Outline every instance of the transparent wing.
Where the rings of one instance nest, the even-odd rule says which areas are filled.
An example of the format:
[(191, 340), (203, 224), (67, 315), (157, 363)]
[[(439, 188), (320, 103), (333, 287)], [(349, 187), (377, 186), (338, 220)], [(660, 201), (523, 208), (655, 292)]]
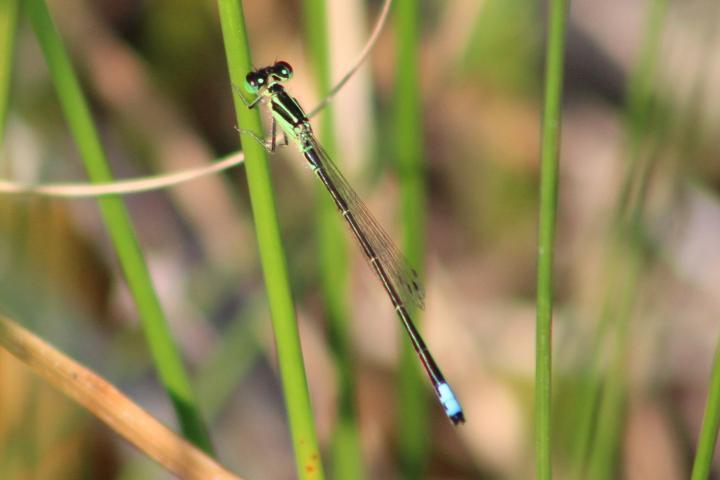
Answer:
[(322, 167), (331, 181), (347, 203), (349, 210), (355, 218), (365, 236), (387, 273), (393, 285), (406, 305), (423, 309), (425, 295), (417, 273), (409, 264), (389, 236), (381, 226), (319, 143), (314, 138), (311, 142), (319, 155)]

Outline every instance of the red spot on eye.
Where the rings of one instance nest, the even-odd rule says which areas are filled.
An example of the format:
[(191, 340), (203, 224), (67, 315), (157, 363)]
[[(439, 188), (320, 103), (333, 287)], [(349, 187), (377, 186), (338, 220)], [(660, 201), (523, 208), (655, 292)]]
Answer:
[(308, 473), (312, 473), (314, 471), (314, 467), (310, 465), (309, 464), (306, 468), (306, 470)]

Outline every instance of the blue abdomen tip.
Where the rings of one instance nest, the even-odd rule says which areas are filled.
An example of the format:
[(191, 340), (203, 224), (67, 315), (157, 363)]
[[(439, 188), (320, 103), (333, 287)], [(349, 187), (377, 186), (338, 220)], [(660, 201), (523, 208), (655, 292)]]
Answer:
[(448, 384), (444, 382), (439, 384), (437, 390), (440, 402), (445, 410), (446, 414), (453, 422), (456, 425), (465, 421), (462, 409), (459, 402)]

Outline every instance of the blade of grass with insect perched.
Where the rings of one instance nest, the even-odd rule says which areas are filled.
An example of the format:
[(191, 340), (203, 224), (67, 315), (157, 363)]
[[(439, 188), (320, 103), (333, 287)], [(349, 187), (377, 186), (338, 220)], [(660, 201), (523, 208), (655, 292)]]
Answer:
[[(308, 389), (294, 305), (290, 289), (284, 250), (282, 245), (269, 169), (265, 149), (255, 141), (248, 140), (243, 143), (248, 184), (260, 256), (271, 313), (281, 379), (296, 461), (298, 477), (305, 479), (319, 479), (324, 478)], [(231, 83), (242, 86), (246, 74), (252, 67), (242, 4), (237, 0), (218, 0), (219, 12)], [(240, 103), (239, 95), (234, 95), (236, 115), (239, 127), (261, 137), (262, 133), (259, 114)]]

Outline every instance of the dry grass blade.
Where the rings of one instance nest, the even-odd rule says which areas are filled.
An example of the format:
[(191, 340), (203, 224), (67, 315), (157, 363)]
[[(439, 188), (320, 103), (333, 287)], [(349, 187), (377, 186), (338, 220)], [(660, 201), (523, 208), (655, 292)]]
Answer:
[(224, 158), (205, 166), (186, 169), (176, 172), (160, 175), (134, 179), (118, 180), (110, 182), (92, 183), (26, 184), (0, 179), (0, 194), (30, 194), (44, 196), (66, 198), (96, 198), (113, 195), (123, 195), (141, 193), (167, 188), (223, 171), (238, 165), (244, 161), (244, 153), (236, 152)]
[(0, 345), (30, 367), (50, 383), (88, 409), (111, 428), (143, 452), (173, 473), (184, 479), (240, 479), (229, 472), (200, 450), (193, 446), (150, 415), (102, 378), (57, 350), (7, 317), (0, 315)]

